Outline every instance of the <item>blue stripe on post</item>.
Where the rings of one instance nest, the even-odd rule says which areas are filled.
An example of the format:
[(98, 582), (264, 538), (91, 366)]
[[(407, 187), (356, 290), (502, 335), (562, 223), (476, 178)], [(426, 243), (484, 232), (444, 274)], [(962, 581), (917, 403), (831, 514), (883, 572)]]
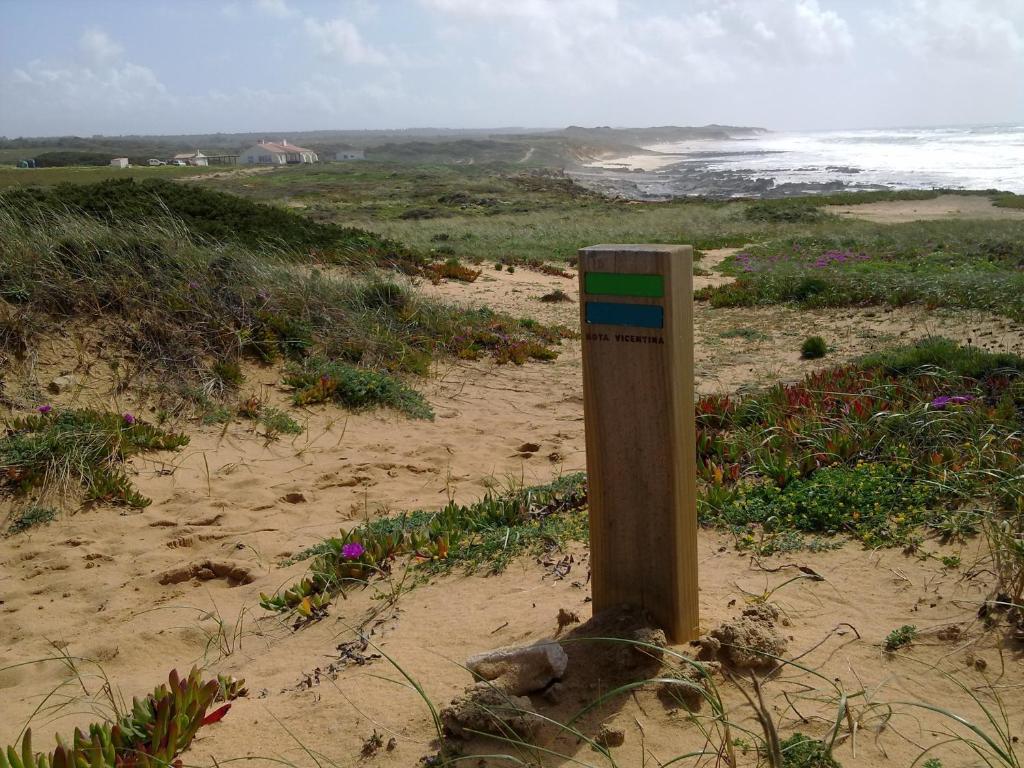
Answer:
[(586, 322), (590, 324), (629, 326), (658, 329), (663, 328), (664, 320), (664, 311), (662, 306), (657, 305), (602, 302), (586, 302), (585, 312)]

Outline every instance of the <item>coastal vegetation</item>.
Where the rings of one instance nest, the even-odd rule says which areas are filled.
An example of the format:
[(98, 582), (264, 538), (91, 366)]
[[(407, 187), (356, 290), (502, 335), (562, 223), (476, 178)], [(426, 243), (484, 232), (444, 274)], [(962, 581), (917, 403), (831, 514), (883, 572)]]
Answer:
[(78, 495), (86, 503), (112, 503), (138, 508), (147, 507), (151, 501), (136, 490), (124, 469), (125, 461), (133, 455), (147, 451), (174, 450), (188, 443), (186, 435), (167, 432), (145, 423), (130, 413), (118, 414), (86, 409), (60, 411), (43, 404), (35, 415), (13, 420), (8, 423), (6, 434), (0, 437), (0, 488), (32, 503), (11, 525), (11, 531), (18, 532), (51, 518), (40, 505), (40, 501), (65, 501)]
[[(554, 346), (570, 332), (480, 309), (463, 309), (425, 298), (393, 275), (417, 265), (413, 252), (365, 232), (317, 224), (279, 209), (267, 208), (221, 193), (181, 186), (169, 195), (163, 187), (121, 182), (82, 188), (58, 188), (52, 196), (34, 189), (0, 200), (0, 344), (13, 356), (21, 358), (54, 323), (97, 323), (123, 339), (131, 364), (119, 372), (140, 387), (147, 380), (165, 394), (195, 401), (239, 387), (239, 360), (288, 361), (308, 373), (314, 357), (340, 371), (354, 365), (383, 381), (407, 374), (424, 375), (437, 355), (471, 359), (490, 355), (502, 362), (552, 358)], [(395, 381), (347, 398), (368, 406), (376, 395), (390, 399), (405, 386)]]
[(713, 307), (753, 306), (786, 303), (808, 308), (877, 305), (897, 307), (909, 304), (984, 310), (1016, 320), (1024, 319), (1024, 221), (922, 221), (885, 225), (858, 222), (804, 234), (766, 240), (746, 248), (728, 259), (722, 271), (737, 278), (733, 283), (699, 290), (697, 297), (709, 301)]
[[(702, 484), (697, 504), (702, 522), (731, 531), (738, 548), (764, 556), (802, 548), (825, 549), (837, 546), (836, 535), (850, 536), (867, 547), (904, 547), (927, 555), (926, 541), (960, 541), (989, 529), (1006, 532), (1001, 543), (994, 543), (991, 556), (1004, 564), (998, 591), (1019, 602), (1024, 581), (1024, 472), (1020, 460), (1024, 430), (1024, 358), (959, 346), (940, 337), (874, 354), (855, 363), (824, 369), (793, 384), (781, 384), (740, 397), (709, 395), (696, 402), (698, 476)], [(518, 489), (477, 502), (372, 521), (309, 548), (292, 560), (314, 558), (307, 577), (277, 595), (263, 597), (263, 606), (274, 611), (297, 610), (305, 619), (323, 614), (333, 594), (389, 572), (400, 555), (430, 572), (454, 568), (501, 570), (512, 558), (543, 546), (557, 549), (570, 540), (587, 540), (585, 478), (574, 474), (547, 486)]]

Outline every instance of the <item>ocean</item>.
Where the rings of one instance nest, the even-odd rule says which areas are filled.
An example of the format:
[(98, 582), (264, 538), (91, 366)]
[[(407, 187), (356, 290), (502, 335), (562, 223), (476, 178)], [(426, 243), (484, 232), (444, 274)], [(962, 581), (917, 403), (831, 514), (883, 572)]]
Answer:
[(645, 147), (668, 156), (634, 156), (622, 162), (606, 161), (594, 173), (609, 183), (617, 175), (628, 197), (659, 198), (690, 194), (779, 196), (850, 189), (916, 189), (920, 188), (991, 189), (1024, 193), (1024, 125), (980, 126), (796, 132), (774, 132), (723, 140), (662, 144)]

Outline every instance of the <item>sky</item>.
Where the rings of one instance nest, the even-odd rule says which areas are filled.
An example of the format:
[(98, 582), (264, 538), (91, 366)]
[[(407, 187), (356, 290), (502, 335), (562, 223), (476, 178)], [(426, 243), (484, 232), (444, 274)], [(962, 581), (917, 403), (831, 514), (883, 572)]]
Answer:
[(459, 128), (734, 124), (785, 130), (1012, 123), (1024, 123), (1024, 0), (0, 0), (0, 136), (153, 134), (430, 127)]

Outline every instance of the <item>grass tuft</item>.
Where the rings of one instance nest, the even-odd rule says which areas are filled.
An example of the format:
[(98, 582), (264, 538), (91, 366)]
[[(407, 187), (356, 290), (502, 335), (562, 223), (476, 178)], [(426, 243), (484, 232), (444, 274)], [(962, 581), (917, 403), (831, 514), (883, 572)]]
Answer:
[(801, 357), (805, 359), (818, 359), (823, 357), (828, 353), (829, 349), (826, 341), (821, 336), (812, 336), (806, 338), (802, 344), (801, 349)]
[(151, 502), (135, 489), (123, 467), (125, 460), (133, 455), (147, 451), (178, 449), (189, 442), (184, 435), (166, 432), (126, 414), (108, 413), (84, 409), (43, 413), (9, 422), (7, 434), (0, 439), (0, 487), (21, 497), (34, 493), (44, 496), (55, 493), (64, 500), (77, 488), (86, 502), (105, 502), (141, 508)]
[(25, 532), (35, 527), (44, 525), (55, 520), (58, 512), (53, 507), (34, 505), (33, 503), (13, 516), (7, 530), (8, 535), (13, 535)]

